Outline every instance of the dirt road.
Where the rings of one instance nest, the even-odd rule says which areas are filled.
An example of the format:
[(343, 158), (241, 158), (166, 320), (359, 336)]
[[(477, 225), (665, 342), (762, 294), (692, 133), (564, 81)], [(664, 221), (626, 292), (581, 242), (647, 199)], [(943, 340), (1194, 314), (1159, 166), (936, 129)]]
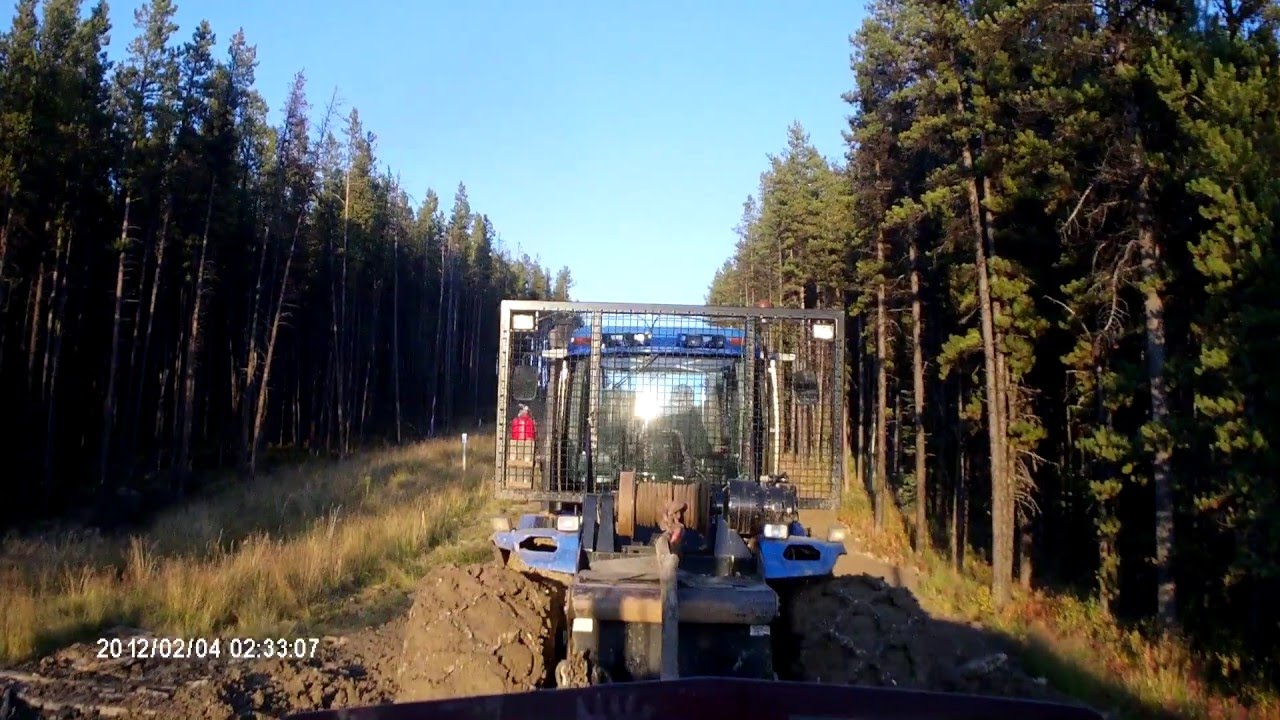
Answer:
[[(563, 589), (558, 583), (490, 565), (441, 567), (420, 581), (410, 612), (385, 624), (339, 638), (325, 638), (303, 659), (201, 660), (101, 658), (96, 644), (80, 644), (0, 674), (0, 720), (50, 718), (133, 717), (217, 719), (230, 718), (273, 718), (304, 710), (530, 690), (554, 686), (555, 640), (563, 623)], [(921, 609), (910, 589), (915, 586), (915, 574), (855, 552), (842, 559), (838, 578), (782, 594), (784, 617), (776, 623), (776, 668), (782, 678), (1042, 698), (1060, 698), (1042, 682), (1020, 671), (1008, 653), (977, 629), (936, 620)], [(121, 629), (111, 635), (126, 640), (137, 633)]]

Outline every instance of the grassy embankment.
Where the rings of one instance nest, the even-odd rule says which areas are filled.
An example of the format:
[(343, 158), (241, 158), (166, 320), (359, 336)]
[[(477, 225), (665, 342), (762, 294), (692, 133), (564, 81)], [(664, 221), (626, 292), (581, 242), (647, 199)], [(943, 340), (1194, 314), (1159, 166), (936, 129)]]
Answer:
[(259, 634), (273, 636), (315, 635), (354, 621), (348, 609), (364, 615), (400, 602), (429, 565), (445, 562), (467, 562), (487, 557), (485, 510), (492, 503), (482, 480), (492, 476), (492, 435), (472, 437), (466, 474), (461, 469), (461, 445), (457, 438), (364, 453), (344, 461), (310, 461), (249, 483), (228, 481), (181, 506), (162, 512), (141, 534), (116, 538), (66, 531), (46, 537), (9, 537), (0, 548), (0, 663), (11, 663), (38, 655), (74, 640), (90, 640), (103, 630), (118, 625), (143, 628), (163, 635), (201, 637)]
[(866, 492), (855, 488), (841, 513), (856, 543), (867, 552), (901, 565), (912, 565), (920, 571), (919, 599), (925, 610), (942, 619), (978, 623), (1011, 639), (1021, 650), (1021, 664), (1034, 675), (1044, 676), (1056, 687), (1117, 718), (1199, 718), (1229, 720), (1280, 718), (1280, 700), (1267, 690), (1243, 686), (1236, 695), (1225, 694), (1204, 681), (1204, 662), (1183, 642), (1124, 627), (1106, 615), (1096, 602), (1065, 594), (1016, 588), (1013, 602), (996, 611), (990, 590), (991, 568), (981, 559), (970, 555), (961, 573), (941, 554), (932, 551), (913, 558), (904, 518), (890, 507), (884, 531), (874, 532), (872, 507)]

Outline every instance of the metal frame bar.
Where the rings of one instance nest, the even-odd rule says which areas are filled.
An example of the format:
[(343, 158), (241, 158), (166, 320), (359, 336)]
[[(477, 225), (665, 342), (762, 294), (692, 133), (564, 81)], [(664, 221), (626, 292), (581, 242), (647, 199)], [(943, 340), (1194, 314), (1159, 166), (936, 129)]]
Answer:
[(500, 332), (498, 366), (498, 402), (496, 422), (496, 446), (494, 486), (500, 496), (513, 497), (518, 494), (505, 490), (506, 468), (506, 461), (508, 450), (507, 407), (509, 403), (508, 385), (510, 373), (511, 351), (510, 346), (511, 334), (510, 321), (511, 315), (504, 301), (500, 319)]
[(596, 471), (594, 459), (599, 440), (599, 415), (601, 407), (602, 361), (603, 312), (596, 310), (591, 313), (591, 342), (590, 369), (588, 396), (588, 429), (589, 437), (586, 458), (587, 471), (585, 492), (594, 492)]
[(834, 388), (832, 395), (832, 434), (833, 438), (832, 491), (829, 495), (832, 499), (833, 510), (839, 508), (843, 501), (844, 484), (845, 440), (844, 436), (845, 422), (845, 382), (847, 351), (845, 332), (845, 317), (843, 313), (836, 323), (832, 359), (834, 363), (832, 373)]
[(742, 405), (743, 412), (741, 420), (743, 445), (745, 451), (742, 457), (742, 473), (753, 479), (758, 476), (762, 469), (756, 466), (755, 428), (756, 348), (757, 341), (756, 323), (746, 322), (744, 332), (744, 367), (740, 385), (744, 401)]
[(757, 307), (665, 304), (653, 303), (639, 304), (606, 302), (550, 301), (530, 300), (502, 300), (503, 313), (526, 311), (561, 312), (604, 312), (628, 314), (654, 314), (695, 315), (711, 317), (828, 320), (839, 323), (843, 322), (844, 314), (841, 310), (818, 309), (761, 308)]

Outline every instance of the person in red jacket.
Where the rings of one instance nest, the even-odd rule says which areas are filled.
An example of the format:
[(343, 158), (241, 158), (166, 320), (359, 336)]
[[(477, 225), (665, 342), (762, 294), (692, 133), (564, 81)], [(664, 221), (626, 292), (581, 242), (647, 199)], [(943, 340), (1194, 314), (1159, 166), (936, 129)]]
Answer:
[(536, 428), (533, 418), (527, 406), (521, 404), (517, 415), (512, 421), (510, 431), (510, 440), (508, 450), (508, 462), (510, 466), (510, 481), (517, 487), (531, 487), (535, 480), (536, 472), (535, 450)]
[(536, 425), (527, 405), (521, 405), (516, 418), (512, 420), (511, 435), (511, 440), (527, 440), (531, 441), (536, 440)]

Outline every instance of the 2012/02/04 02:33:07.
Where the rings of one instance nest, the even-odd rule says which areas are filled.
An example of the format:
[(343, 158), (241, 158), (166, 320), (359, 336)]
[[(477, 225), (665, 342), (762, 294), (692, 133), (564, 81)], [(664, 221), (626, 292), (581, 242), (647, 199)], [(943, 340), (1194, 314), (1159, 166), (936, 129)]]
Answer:
[(319, 645), (319, 638), (266, 638), (244, 637), (217, 638), (161, 637), (138, 636), (126, 638), (99, 638), (96, 642), (98, 659), (216, 659), (225, 657), (229, 659), (257, 659), (261, 658), (304, 659), (314, 658)]

